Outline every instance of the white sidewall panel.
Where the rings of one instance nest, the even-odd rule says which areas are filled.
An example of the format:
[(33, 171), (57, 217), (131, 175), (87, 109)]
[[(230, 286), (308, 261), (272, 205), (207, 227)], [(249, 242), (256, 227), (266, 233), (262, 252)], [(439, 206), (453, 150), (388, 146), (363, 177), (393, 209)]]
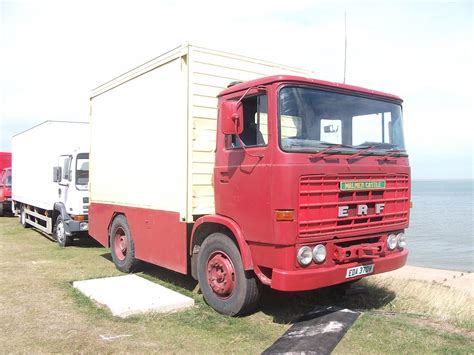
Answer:
[(132, 206), (177, 212), (184, 218), (186, 213), (187, 159), (187, 102), (186, 81), (187, 73), (180, 57), (171, 61), (92, 98), (91, 123), (90, 194), (92, 202)]

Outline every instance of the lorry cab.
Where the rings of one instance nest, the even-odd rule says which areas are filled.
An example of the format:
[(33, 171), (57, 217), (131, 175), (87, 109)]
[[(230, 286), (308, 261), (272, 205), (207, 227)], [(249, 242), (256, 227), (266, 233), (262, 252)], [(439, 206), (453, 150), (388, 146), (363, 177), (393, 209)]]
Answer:
[(216, 161), (214, 171), (216, 214), (229, 217), (244, 228), (245, 240), (251, 251), (253, 268), (261, 281), (275, 289), (287, 291), (306, 290), (348, 282), (363, 275), (384, 272), (398, 268), (405, 264), (408, 252), (405, 247), (404, 229), (408, 227), (410, 198), (410, 169), (402, 131), (402, 100), (396, 96), (351, 86), (292, 76), (274, 76), (235, 85), (223, 91), (219, 96), (220, 115), (218, 120)]
[(12, 195), (11, 191), (12, 183), (12, 172), (11, 168), (6, 168), (1, 172), (0, 179), (0, 217), (7, 213), (11, 213), (12, 209), (11, 205), (12, 201)]
[(70, 154), (62, 155), (58, 157), (58, 165), (53, 168), (54, 181), (57, 185), (57, 201), (54, 207), (53, 218), (54, 222), (53, 232), (59, 242), (64, 239), (64, 243), (68, 244), (72, 235), (76, 233), (87, 232), (88, 228), (88, 217), (89, 197), (88, 193), (89, 173), (89, 153), (84, 148), (79, 148)]

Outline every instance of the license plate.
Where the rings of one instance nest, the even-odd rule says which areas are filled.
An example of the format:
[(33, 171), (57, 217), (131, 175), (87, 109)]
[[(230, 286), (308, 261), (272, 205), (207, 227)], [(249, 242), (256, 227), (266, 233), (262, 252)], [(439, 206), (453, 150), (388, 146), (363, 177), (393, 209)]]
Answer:
[(374, 264), (370, 264), (372, 265), (364, 265), (351, 268), (347, 269), (346, 274), (346, 278), (350, 278), (358, 276), (372, 273), (374, 269)]

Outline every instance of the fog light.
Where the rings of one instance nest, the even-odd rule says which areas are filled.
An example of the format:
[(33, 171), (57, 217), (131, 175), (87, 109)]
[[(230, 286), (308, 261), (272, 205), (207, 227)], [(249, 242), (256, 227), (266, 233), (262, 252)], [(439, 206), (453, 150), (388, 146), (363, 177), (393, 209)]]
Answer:
[(389, 250), (394, 250), (397, 245), (397, 236), (394, 234), (390, 234), (387, 238), (387, 246)]
[(316, 245), (313, 250), (313, 260), (317, 263), (321, 263), (325, 261), (326, 257), (326, 249), (324, 245), (320, 244), (318, 245)]
[(311, 248), (307, 246), (304, 246), (299, 249), (297, 253), (297, 259), (299, 263), (303, 266), (306, 266), (310, 264), (312, 260), (312, 256), (313, 257)]
[(81, 222), (79, 226), (80, 226), (80, 230), (83, 231), (87, 231), (88, 229), (88, 222)]
[(398, 247), (401, 248), (407, 247), (406, 246), (406, 238), (404, 234), (405, 233), (399, 233), (397, 236), (398, 243)]

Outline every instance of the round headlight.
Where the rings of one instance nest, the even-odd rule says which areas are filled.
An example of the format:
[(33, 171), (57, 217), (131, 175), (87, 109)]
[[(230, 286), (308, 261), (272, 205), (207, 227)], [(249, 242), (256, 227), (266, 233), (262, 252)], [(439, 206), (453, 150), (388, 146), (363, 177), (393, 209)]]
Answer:
[(303, 266), (306, 266), (310, 264), (312, 259), (312, 252), (311, 248), (307, 246), (304, 246), (300, 248), (297, 253), (297, 259), (299, 263)]
[(397, 245), (397, 236), (394, 234), (389, 234), (387, 238), (387, 246), (389, 250), (394, 250)]
[(326, 257), (326, 249), (324, 245), (320, 244), (318, 245), (316, 245), (313, 250), (313, 260), (317, 263), (321, 263), (325, 261)]
[(403, 232), (397, 234), (398, 246), (399, 248), (403, 248), (406, 247), (406, 238)]

